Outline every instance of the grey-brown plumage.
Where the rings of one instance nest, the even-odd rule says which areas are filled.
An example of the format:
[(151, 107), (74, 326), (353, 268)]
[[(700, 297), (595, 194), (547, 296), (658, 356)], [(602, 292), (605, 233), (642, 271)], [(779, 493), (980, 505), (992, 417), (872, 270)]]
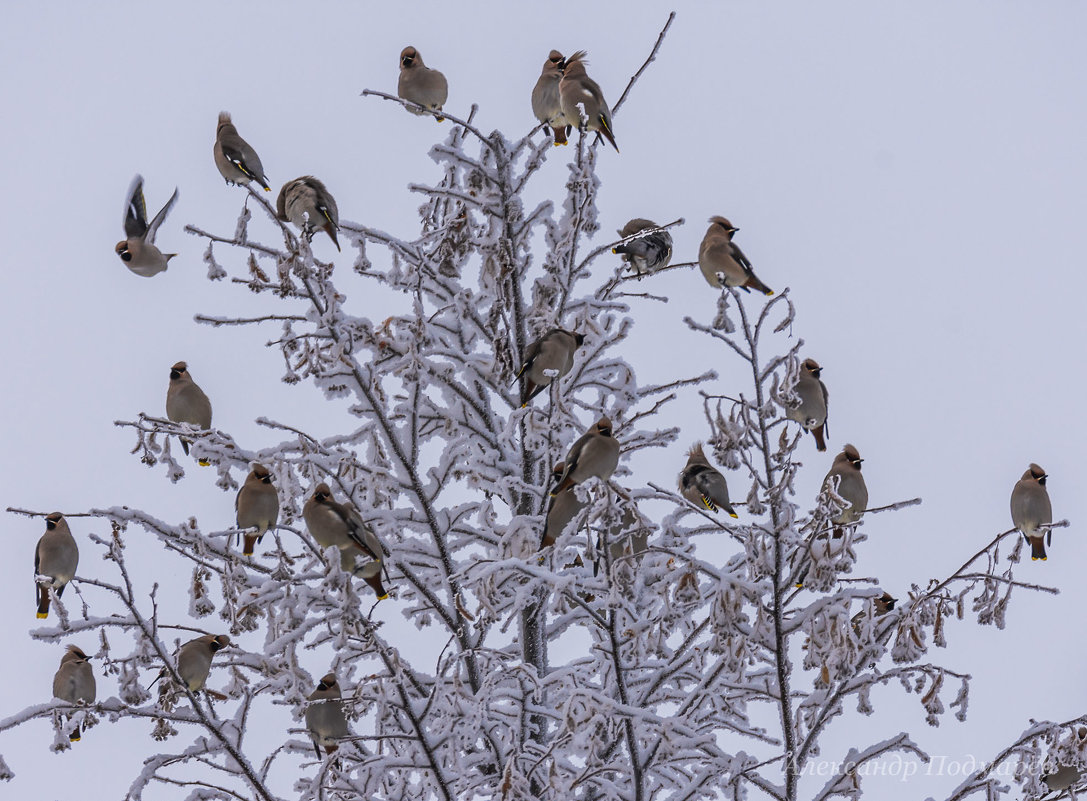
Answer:
[(131, 272), (144, 277), (151, 277), (166, 270), (170, 259), (178, 254), (164, 254), (153, 244), (159, 227), (178, 199), (178, 188), (154, 218), (148, 222), (145, 200), (143, 190), (143, 177), (137, 174), (130, 185), (126, 198), (123, 226), (126, 238), (116, 245), (115, 251)]
[(555, 145), (565, 145), (571, 124), (563, 113), (559, 89), (565, 59), (559, 51), (552, 50), (544, 64), (539, 78), (532, 92), (531, 99), (532, 110), (537, 119), (543, 124), (545, 133), (553, 133)]
[[(166, 402), (167, 418), (173, 422), (190, 424), (205, 430), (211, 428), (212, 410), (208, 397), (192, 378), (185, 361), (180, 361), (171, 367)], [(185, 454), (189, 453), (190, 441), (182, 436), (180, 440)], [(206, 465), (210, 463), (201, 459), (200, 464)]]
[(326, 232), (336, 247), (340, 250), (336, 233), (339, 229), (338, 210), (335, 200), (321, 181), (313, 176), (302, 176), (284, 184), (277, 198), (277, 216), (280, 221), (292, 223), (304, 232), (322, 230)]
[[(78, 646), (68, 645), (53, 681), (53, 696), (70, 704), (93, 704), (96, 697), (96, 681), (87, 655)], [(81, 728), (77, 725), (69, 734), (70, 741), (79, 741), (81, 737)]]
[(555, 496), (574, 484), (579, 484), (591, 477), (596, 477), (605, 482), (611, 476), (618, 464), (620, 446), (613, 436), (612, 423), (608, 417), (604, 416), (571, 446), (566, 457), (564, 469), (550, 495)]
[[(545, 520), (545, 526), (541, 544), (541, 548), (553, 545), (558, 537), (574, 517), (586, 506), (577, 497), (571, 485), (551, 497), (549, 506)], [(552, 474), (553, 480), (556, 484), (560, 483), (565, 470), (565, 462), (558, 462), (553, 469)]]
[(826, 451), (825, 437), (828, 396), (826, 386), (821, 380), (821, 367), (815, 360), (807, 358), (802, 363), (795, 390), (800, 400), (799, 405), (786, 408), (786, 417), (800, 423), (804, 429), (811, 432), (815, 440), (818, 452)]
[(216, 137), (213, 149), (214, 161), (220, 173), (228, 183), (239, 185), (248, 185), (250, 181), (257, 181), (265, 191), (270, 191), (264, 169), (256, 152), (238, 133), (228, 112), (223, 111), (219, 114)]
[[(340, 551), (342, 569), (359, 575), (373, 588), (380, 601), (389, 597), (381, 581), (381, 568), (384, 557), (384, 550), (375, 533), (366, 524), (352, 503), (339, 503), (333, 500), (331, 491), (327, 484), (320, 483), (303, 508), (303, 518), (309, 531), (323, 550), (335, 545)], [(357, 554), (367, 556), (373, 561), (356, 571), (354, 565)]]
[[(572, 368), (576, 349), (583, 344), (585, 338), (582, 334), (555, 327), (530, 345), (525, 354), (525, 359), (515, 378), (525, 377), (521, 395), (522, 408), (554, 381), (566, 375)], [(557, 375), (548, 375), (553, 371), (557, 371)]]
[[(438, 112), (437, 122), (445, 120), (440, 114), (448, 96), (448, 85), (445, 77), (440, 71), (426, 67), (419, 52), (413, 46), (407, 46), (401, 52), (399, 61), (400, 69), (398, 84), (398, 97), (417, 104), (430, 111)], [(426, 112), (408, 107), (408, 111), (417, 115), (422, 115)]]
[(305, 711), (305, 719), (318, 759), (322, 758), (320, 748), (324, 747), (329, 756), (338, 749), (338, 741), (349, 735), (340, 686), (334, 673), (329, 673), (322, 678), (314, 691), (307, 697), (310, 702)]
[(64, 517), (58, 511), (45, 516), (46, 530), (36, 545), (34, 563), (37, 609), (37, 619), (47, 618), (50, 604), (50, 587), (60, 598), (66, 585), (74, 576), (78, 566), (79, 553), (77, 544)]
[(1042, 775), (1041, 780), (1051, 792), (1060, 792), (1068, 789), (1078, 784), (1082, 777), (1082, 773), (1077, 767), (1070, 765), (1061, 765), (1053, 772)]
[(1032, 560), (1046, 560), (1045, 537), (1052, 520), (1052, 508), (1046, 485), (1048, 476), (1039, 465), (1032, 463), (1015, 485), (1011, 494), (1010, 505), (1013, 524), (1024, 536), (1031, 545)]
[(611, 111), (598, 84), (588, 76), (585, 68), (587, 52), (579, 50), (565, 60), (562, 77), (559, 88), (561, 108), (564, 116), (569, 123), (599, 133), (619, 152), (614, 135)]
[(587, 130), (597, 132), (605, 137), (610, 144), (619, 152), (613, 132), (612, 115), (609, 107), (598, 84), (588, 76), (585, 68), (587, 51), (578, 51), (566, 59), (560, 84), (560, 99), (562, 112), (568, 121), (579, 126), (583, 123)]
[(275, 526), (278, 520), (279, 508), (279, 498), (268, 468), (256, 463), (247, 477), (236, 498), (236, 512), (237, 528), (242, 529), (256, 528), (256, 533), (244, 533), (243, 555), (250, 556), (254, 553), (255, 544), (259, 542), (268, 529)]
[(842, 535), (841, 525), (846, 525), (857, 521), (868, 505), (868, 492), (861, 468), (862, 459), (854, 446), (847, 444), (841, 453), (836, 456), (823, 482), (824, 487), (829, 487), (836, 476), (840, 479), (835, 493), (849, 504), (832, 520), (838, 525), (834, 532), (835, 538)]
[[(652, 273), (667, 266), (672, 256), (672, 236), (665, 230), (659, 230), (620, 244), (611, 250), (614, 254), (622, 254), (624, 261), (630, 265), (636, 274), (640, 276)], [(658, 228), (657, 224), (647, 219), (637, 218), (631, 220), (618, 232), (621, 238), (625, 239), (645, 230)]]
[(226, 635), (205, 635), (180, 645), (177, 660), (177, 671), (182, 681), (190, 692), (197, 692), (204, 689), (206, 681), (209, 675), (212, 659), (215, 653), (230, 644), (230, 638)]
[(691, 502), (715, 512), (720, 508), (734, 518), (739, 517), (730, 503), (728, 489), (724, 476), (710, 464), (704, 453), (701, 443), (696, 443), (689, 451), (687, 464), (679, 476), (679, 488), (683, 496)]
[(716, 289), (725, 286), (742, 288), (747, 291), (754, 289), (767, 295), (772, 295), (773, 291), (759, 280), (754, 274), (750, 262), (732, 238), (738, 230), (726, 217), (715, 216), (710, 218), (710, 225), (701, 244), (699, 254), (699, 266), (707, 282)]

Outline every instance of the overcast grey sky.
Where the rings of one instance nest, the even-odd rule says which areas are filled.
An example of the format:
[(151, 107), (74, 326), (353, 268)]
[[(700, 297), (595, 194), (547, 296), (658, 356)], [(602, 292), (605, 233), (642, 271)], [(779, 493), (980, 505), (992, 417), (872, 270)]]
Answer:
[[(1003, 632), (957, 622), (949, 630), (950, 648), (931, 657), (974, 677), (968, 722), (926, 728), (916, 699), (891, 688), (875, 695), (877, 714), (827, 739), (824, 757), (906, 730), (934, 754), (986, 759), (1035, 718), (1063, 720), (1086, 711), (1083, 679), (1084, 546), (1076, 523), (1087, 518), (1082, 469), (1083, 222), (1087, 181), (1086, 8), (1081, 3), (684, 3), (660, 54), (614, 122), (621, 153), (600, 153), (602, 242), (631, 217), (688, 221), (676, 234), (676, 260), (694, 260), (709, 215), (724, 214), (743, 230), (737, 237), (763, 280), (776, 289), (791, 287), (806, 354), (823, 363), (830, 394), (830, 454), (820, 456), (807, 441), (798, 502), (808, 504), (836, 451), (848, 440), (861, 449), (873, 505), (922, 495), (924, 506), (870, 520), (856, 574), (878, 576), (894, 595), (948, 573), (1009, 524), (1008, 495), (1029, 461), (1046, 467), (1055, 514), (1074, 523), (1055, 534), (1049, 562), (1020, 565), (1017, 578), (1059, 586), (1061, 596), (1018, 597)], [(395, 92), (398, 52), (410, 42), (450, 80), (449, 111), (462, 115), (479, 102), (478, 127), (519, 136), (534, 125), (528, 95), (549, 49), (590, 51), (590, 72), (613, 102), (647, 53), (668, 13), (659, 3), (428, 3), (364, 5), (275, 3), (22, 3), (6, 8), (0, 56), (5, 188), (0, 203), (7, 283), (3, 298), (5, 394), (0, 505), (67, 511), (127, 503), (172, 521), (196, 514), (207, 529), (231, 525), (234, 500), (197, 469), (175, 486), (128, 454), (135, 440), (111, 422), (163, 411), (169, 365), (183, 358), (215, 404), (215, 424), (251, 448), (275, 441), (252, 421), (261, 415), (302, 424), (329, 409), (309, 388), (282, 385), (280, 355), (262, 346), (275, 332), (215, 330), (192, 323), (193, 313), (248, 314), (266, 307), (246, 290), (206, 281), (200, 242), (181, 231), (186, 222), (229, 235), (244, 194), (224, 185), (210, 158), (217, 113), (225, 108), (260, 154), (273, 187), (304, 173), (324, 179), (344, 218), (410, 237), (420, 200), (405, 185), (436, 176), (426, 150), (448, 131), (382, 100), (358, 97), (363, 87)], [(0, 750), (17, 774), (11, 797), (84, 797), (91, 770), (99, 797), (119, 798), (153, 743), (139, 724), (97, 726), (72, 752), (51, 756), (49, 728), (39, 723), (0, 737)], [(634, 302), (637, 331), (628, 356), (644, 383), (715, 368), (727, 393), (745, 378), (734, 358), (686, 332), (682, 316), (712, 320), (715, 297), (696, 270), (653, 278), (671, 303)], [(9, 557), (0, 568), (8, 611), (0, 623), (9, 658), (0, 692), (0, 717), (47, 698), (62, 647), (33, 642), (31, 563), (41, 521), (7, 517)], [(180, 186), (180, 200), (158, 235), (162, 249), (181, 253), (165, 274), (146, 280), (129, 273), (115, 255), (126, 186), (141, 172), (151, 214)], [(908, 787), (890, 781), (881, 798), (914, 799), (947, 791), (961, 776), (923, 776)], [(672, 484), (684, 457), (639, 462), (630, 482)], [(569, 151), (554, 151), (533, 192), (559, 197)], [(92, 574), (98, 559), (87, 543), (79, 572)], [(49, 770), (48, 791), (33, 787), (35, 770)], [(685, 422), (686, 440), (705, 437), (705, 427)], [(358, 296), (357, 314), (387, 317)], [(111, 680), (99, 677), (100, 698), (112, 694)], [(89, 526), (72, 521), (82, 545)]]

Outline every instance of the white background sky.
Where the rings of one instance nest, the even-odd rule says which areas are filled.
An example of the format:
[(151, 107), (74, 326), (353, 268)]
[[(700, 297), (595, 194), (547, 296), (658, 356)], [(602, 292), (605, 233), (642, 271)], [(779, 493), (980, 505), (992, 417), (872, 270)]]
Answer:
[[(621, 153), (600, 156), (602, 238), (634, 216), (688, 220), (676, 233), (676, 260), (693, 260), (710, 214), (730, 216), (760, 277), (775, 289), (791, 286), (806, 354), (823, 363), (831, 401), (829, 455), (805, 442), (798, 501), (805, 506), (844, 441), (861, 449), (873, 505), (921, 495), (924, 506), (870, 520), (856, 575), (878, 576), (893, 595), (947, 573), (1009, 524), (1008, 495), (1030, 460), (1048, 469), (1055, 514), (1074, 523), (1056, 534), (1048, 563), (1021, 564), (1017, 578), (1057, 585), (1060, 597), (1017, 595), (1003, 632), (955, 623), (948, 650), (930, 656), (974, 677), (968, 722), (925, 727), (915, 697), (879, 691), (874, 718), (836, 728), (823, 757), (907, 730), (934, 754), (985, 759), (1036, 718), (1063, 720), (1083, 712), (1084, 547), (1075, 522), (1087, 519), (1082, 482), (1083, 210), (1087, 171), (1085, 6), (1072, 3), (797, 3), (677, 3), (678, 17), (660, 55), (614, 122)], [(181, 231), (186, 222), (229, 235), (244, 194), (224, 185), (210, 157), (217, 114), (225, 108), (260, 154), (274, 188), (303, 173), (322, 177), (338, 201), (341, 217), (411, 237), (420, 200), (405, 185), (437, 176), (426, 150), (448, 129), (358, 92), (367, 87), (395, 92), (398, 52), (410, 42), (450, 80), (449, 111), (463, 116), (478, 101), (478, 127), (519, 136), (533, 125), (528, 96), (549, 48), (590, 50), (590, 72), (613, 102), (646, 55), (668, 13), (657, 3), (431, 4), (362, 5), (274, 3), (80, 4), (23, 3), (6, 7), (0, 41), (3, 173), (0, 215), (7, 287), (2, 302), (5, 383), (0, 505), (66, 511), (129, 503), (173, 522), (195, 514), (207, 530), (231, 525), (234, 497), (214, 489), (212, 472), (194, 470), (177, 486), (127, 454), (135, 439), (111, 421), (163, 413), (168, 367), (182, 358), (213, 401), (216, 425), (254, 449), (276, 441), (252, 422), (260, 414), (324, 432), (334, 410), (307, 388), (281, 385), (281, 357), (263, 345), (276, 331), (215, 330), (192, 323), (193, 313), (248, 314), (268, 308), (247, 290), (206, 282), (201, 243)], [(0, 736), (0, 750), (19, 777), (2, 792), (14, 798), (86, 797), (91, 772), (95, 797), (119, 798), (153, 744), (144, 724), (97, 726), (72, 752), (52, 756), (48, 726), (36, 724)], [(660, 277), (644, 289), (671, 295), (669, 305), (634, 302), (638, 331), (627, 356), (646, 383), (714, 367), (723, 375), (715, 391), (738, 392), (745, 377), (734, 357), (685, 332), (682, 316), (711, 321), (715, 296), (694, 270)], [(41, 521), (7, 517), (0, 632), (8, 646), (0, 693), (0, 718), (48, 697), (62, 647), (33, 642), (32, 556)], [(181, 199), (158, 234), (161, 248), (182, 254), (154, 280), (134, 276), (116, 258), (125, 188), (140, 171), (152, 215), (179, 185)], [(671, 484), (684, 459), (679, 449), (635, 464), (625, 482)], [(960, 777), (934, 776), (883, 788), (882, 799), (912, 799), (946, 792)], [(556, 150), (534, 185), (534, 197), (561, 197), (568, 150)], [(87, 521), (72, 521), (84, 551), (79, 573), (93, 576), (102, 564), (87, 542)], [(356, 291), (351, 311), (380, 320), (396, 309), (374, 308)], [(147, 582), (179, 564), (160, 558), (144, 566)], [(698, 417), (687, 417), (686, 440), (706, 436)], [(419, 635), (392, 610), (385, 617), (408, 638)], [(99, 697), (113, 695), (112, 679), (99, 677)], [(335, 255), (320, 238), (318, 256)]]

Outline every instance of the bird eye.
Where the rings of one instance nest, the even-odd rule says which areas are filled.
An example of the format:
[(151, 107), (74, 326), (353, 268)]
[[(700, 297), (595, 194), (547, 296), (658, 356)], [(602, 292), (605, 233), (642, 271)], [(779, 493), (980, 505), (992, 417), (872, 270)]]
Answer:
[(121, 259), (126, 262), (131, 261), (132, 257), (128, 251), (124, 251), (120, 253)]

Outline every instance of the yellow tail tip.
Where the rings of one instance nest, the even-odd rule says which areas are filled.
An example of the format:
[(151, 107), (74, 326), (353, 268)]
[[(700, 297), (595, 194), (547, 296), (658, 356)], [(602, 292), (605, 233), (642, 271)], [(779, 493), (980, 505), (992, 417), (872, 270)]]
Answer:
[(612, 248), (611, 251), (613, 254), (617, 254), (618, 252), (616, 248)]
[(798, 589), (803, 588), (803, 582), (799, 582), (795, 584), (794, 587)]
[(206, 459), (200, 459), (202, 460), (198, 460), (198, 464), (203, 467), (206, 467), (211, 465), (210, 461)]
[(48, 617), (48, 613), (38, 612), (36, 615), (37, 619), (45, 619)]
[(738, 519), (738, 514), (734, 513), (729, 513), (731, 518)]
[(774, 291), (773, 290), (769, 290), (766, 292), (766, 296), (772, 296), (774, 295)]
[(390, 595), (387, 594), (379, 595), (378, 598), (379, 601), (388, 599)]
[(266, 187), (265, 186), (264, 191), (269, 192), (271, 191), (271, 189), (270, 187)]
[(1047, 561), (1047, 557), (1043, 556), (1042, 557), (1032, 556), (1032, 561)]
[(445, 120), (444, 116), (439, 116), (435, 119), (440, 123), (445, 121)]
[(254, 555), (253, 551), (243, 551), (243, 556), (245, 556), (250, 557)]
[(70, 742), (78, 742), (82, 741), (80, 736), (70, 736)]

